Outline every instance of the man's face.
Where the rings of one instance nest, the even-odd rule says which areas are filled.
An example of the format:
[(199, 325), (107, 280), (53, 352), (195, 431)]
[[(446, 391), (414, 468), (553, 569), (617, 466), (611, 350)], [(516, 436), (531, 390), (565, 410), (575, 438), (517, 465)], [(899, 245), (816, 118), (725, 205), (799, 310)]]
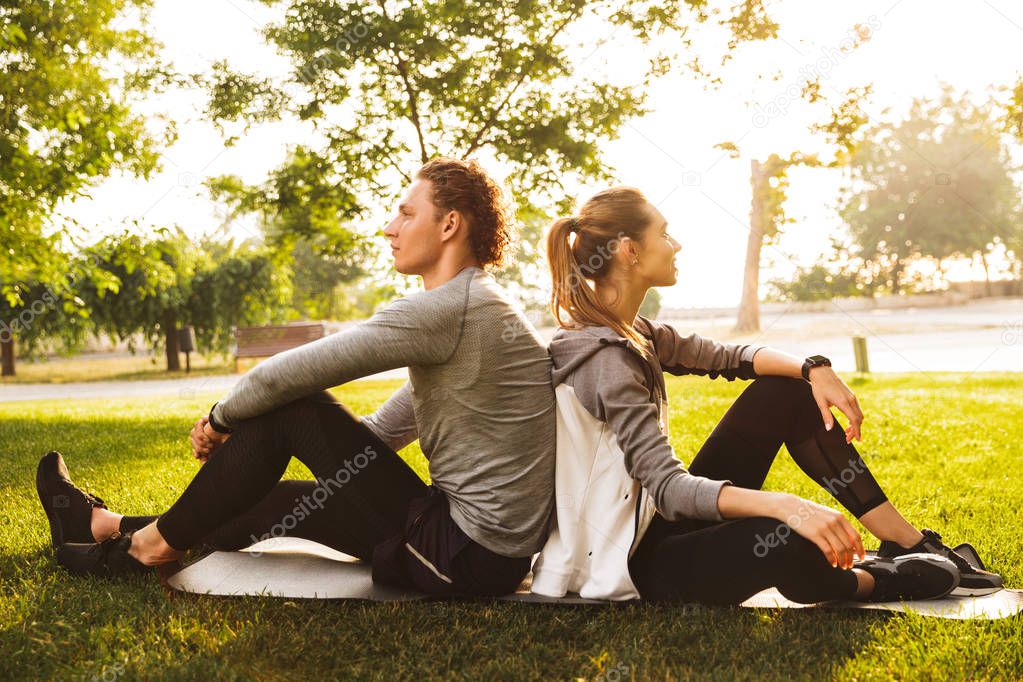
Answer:
[(390, 222), (384, 232), (390, 241), (395, 269), (402, 274), (413, 275), (420, 274), (439, 259), (442, 248), (442, 229), (445, 217), (431, 201), (431, 183), (427, 180), (416, 178), (407, 189), (399, 203), (397, 216)]

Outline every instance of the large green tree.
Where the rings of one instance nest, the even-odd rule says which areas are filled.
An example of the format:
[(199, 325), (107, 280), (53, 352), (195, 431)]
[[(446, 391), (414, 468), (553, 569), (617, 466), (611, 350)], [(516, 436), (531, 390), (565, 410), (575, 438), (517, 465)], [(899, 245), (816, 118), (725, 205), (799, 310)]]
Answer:
[(89, 275), (76, 282), (76, 291), (88, 310), (91, 329), (128, 343), (133, 350), (136, 336), (140, 334), (152, 347), (164, 349), (168, 371), (180, 369), (178, 330), (185, 325), (193, 325), (199, 350), (226, 352), (230, 346), (234, 326), (275, 322), (284, 319), (290, 294), (289, 272), (272, 253), (251, 247), (235, 248), (232, 244), (194, 243), (180, 230), (162, 229), (145, 238), (129, 231), (107, 237), (85, 250), (85, 256), (92, 264)]
[(877, 123), (865, 131), (865, 138), (851, 157), (849, 182), (844, 190), (839, 212), (849, 228), (859, 257), (876, 267), (890, 292), (899, 294), (907, 284), (907, 267), (916, 259), (931, 258), (940, 265), (947, 257), (980, 257), (986, 268), (988, 255), (995, 241), (1007, 242), (1020, 230), (1021, 214), (1019, 191), (1012, 178), (1015, 170), (1006, 147), (1003, 123), (992, 102), (974, 104), (966, 93), (956, 93), (946, 86), (938, 98), (914, 100), (904, 120)]
[[(12, 376), (16, 375), (15, 342), (17, 338), (17, 355), (30, 357), (43, 350), (58, 350), (70, 352), (81, 346), (88, 334), (88, 314), (80, 299), (70, 293), (67, 287), (60, 287), (37, 281), (4, 283), (19, 303), (12, 305), (7, 297), (0, 296), (0, 376)], [(81, 264), (68, 264), (74, 269)]]
[[(745, 333), (760, 331), (760, 280), (761, 258), (764, 245), (776, 242), (786, 225), (793, 221), (785, 212), (789, 183), (788, 173), (793, 167), (838, 168), (847, 163), (857, 143), (858, 136), (867, 119), (862, 109), (863, 103), (870, 94), (871, 86), (854, 87), (843, 93), (841, 102), (833, 106), (821, 93), (819, 76), (803, 84), (802, 93), (808, 106), (816, 105), (830, 107), (826, 122), (812, 125), (810, 131), (821, 138), (830, 158), (823, 160), (819, 154), (791, 151), (785, 157), (773, 152), (763, 161), (751, 159), (750, 183), (751, 187), (750, 220), (744, 269), (743, 287), (734, 332)], [(739, 149), (732, 141), (716, 145), (737, 159), (740, 155)]]
[[(58, 203), (83, 194), (93, 183), (117, 170), (146, 176), (156, 167), (160, 145), (174, 138), (174, 128), (168, 124), (158, 136), (151, 133), (144, 118), (131, 110), (133, 98), (151, 89), (161, 71), (157, 63), (157, 45), (147, 33), (148, 0), (17, 0), (0, 0), (0, 296), (17, 315), (38, 300), (24, 295), (42, 286), (64, 300), (68, 281), (59, 223), (52, 218)], [(13, 358), (15, 335), (0, 341), (4, 356)]]
[[(760, 0), (723, 4), (701, 0), (667, 3), (651, 0), (499, 0), (357, 1), (290, 0), (265, 3), (283, 9), (283, 22), (266, 28), (266, 37), (291, 60), (293, 69), (286, 83), (217, 65), (210, 85), (209, 117), (227, 126), (239, 121), (248, 124), (287, 117), (312, 123), (321, 142), (296, 148), (266, 183), (249, 187), (230, 177), (213, 185), (219, 190), (232, 189), (237, 209), (258, 210), (275, 229), (326, 231), (334, 241), (356, 221), (387, 205), (415, 168), (435, 155), (494, 159), (505, 170), (522, 230), (518, 262), (505, 276), (529, 283), (521, 268), (536, 262), (536, 242), (553, 209), (566, 206), (566, 179), (611, 177), (600, 151), (604, 141), (615, 138), (626, 121), (643, 114), (647, 87), (652, 79), (672, 68), (692, 41), (691, 30), (704, 23), (724, 27), (725, 55), (741, 42), (774, 37), (777, 29)], [(574, 49), (596, 50), (609, 33), (643, 42), (660, 33), (675, 37), (672, 53), (651, 52), (648, 66), (632, 82), (620, 84), (575, 68)], [(703, 65), (693, 59), (689, 70), (703, 74)]]

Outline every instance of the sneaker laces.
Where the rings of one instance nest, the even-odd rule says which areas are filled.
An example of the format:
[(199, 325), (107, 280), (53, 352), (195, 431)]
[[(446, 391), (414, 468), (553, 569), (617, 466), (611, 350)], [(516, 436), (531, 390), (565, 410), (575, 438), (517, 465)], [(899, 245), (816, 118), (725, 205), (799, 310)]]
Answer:
[(119, 531), (115, 531), (111, 536), (98, 543), (96, 543), (89, 549), (89, 553), (98, 555), (105, 565), (110, 554), (123, 536)]
[(90, 505), (94, 507), (107, 508), (105, 503), (100, 497), (96, 496), (82, 490), (83, 495)]
[(939, 547), (941, 555), (955, 563), (958, 569), (962, 572), (972, 572), (976, 569), (963, 557), (957, 553), (943, 542), (941, 534), (931, 529), (923, 528), (921, 532), (925, 539), (930, 539), (937, 543)]

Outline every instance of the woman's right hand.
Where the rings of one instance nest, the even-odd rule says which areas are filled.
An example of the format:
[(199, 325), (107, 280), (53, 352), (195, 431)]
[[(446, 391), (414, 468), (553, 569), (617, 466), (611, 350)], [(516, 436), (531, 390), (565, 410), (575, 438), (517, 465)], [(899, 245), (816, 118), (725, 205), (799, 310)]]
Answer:
[(776, 517), (787, 524), (795, 531), (818, 546), (828, 561), (834, 566), (850, 569), (857, 556), (861, 559), (866, 557), (861, 536), (852, 524), (841, 512), (798, 496), (786, 494)]

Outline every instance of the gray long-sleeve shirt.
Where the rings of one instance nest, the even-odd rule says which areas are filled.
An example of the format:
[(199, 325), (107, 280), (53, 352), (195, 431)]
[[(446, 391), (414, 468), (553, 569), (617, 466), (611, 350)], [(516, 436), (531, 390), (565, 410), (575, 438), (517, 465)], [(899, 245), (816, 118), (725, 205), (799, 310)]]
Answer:
[[(387, 399), (374, 413), (362, 417), (362, 422), (368, 427), (385, 443), (396, 452), (418, 439), (418, 428), (415, 419), (411, 382), (407, 382)], [(424, 456), (429, 457), (429, 453), (424, 452)]]
[[(519, 309), (507, 299), (493, 277), (478, 267), (467, 267), (443, 285), (399, 299), (359, 325), (271, 357), (248, 372), (212, 410), (212, 419), (228, 428), (311, 393), (384, 370), (408, 366), (411, 382), (393, 396), (368, 424), (395, 450), (418, 437), (429, 463), (432, 483), (449, 497), (451, 517), (468, 536), (494, 552), (511, 557), (529, 556), (543, 548), (554, 506), (555, 398), (550, 379), (550, 360), (542, 339)], [(410, 400), (415, 424), (408, 424)]]
[(721, 487), (732, 482), (692, 475), (676, 457), (667, 435), (667, 402), (663, 373), (723, 376), (729, 380), (756, 378), (751, 360), (761, 346), (720, 343), (694, 334), (682, 337), (672, 326), (642, 318), (637, 319), (636, 328), (653, 343), (654, 357), (645, 361), (632, 343), (607, 327), (590, 326), (573, 329), (560, 329), (551, 340), (550, 349), (554, 365), (552, 380), (554, 385), (568, 383), (585, 409), (610, 427), (624, 455), (626, 469), (650, 494), (659, 512), (668, 520), (677, 520), (685, 517), (718, 521), (723, 520), (716, 504)]

